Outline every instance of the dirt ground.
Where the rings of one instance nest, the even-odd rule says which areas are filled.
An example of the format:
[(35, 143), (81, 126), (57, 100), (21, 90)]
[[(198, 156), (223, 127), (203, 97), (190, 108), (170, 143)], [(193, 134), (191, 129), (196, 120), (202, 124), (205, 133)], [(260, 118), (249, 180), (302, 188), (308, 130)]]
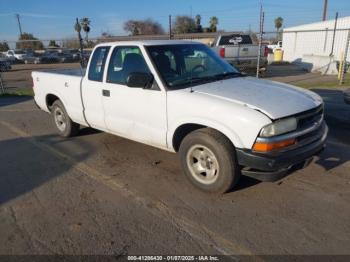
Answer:
[[(239, 186), (231, 192), (221, 196), (206, 194), (192, 187), (181, 172), (178, 156), (147, 146), (88, 128), (82, 128), (78, 136), (70, 139), (59, 138), (55, 133), (50, 116), (35, 107), (31, 98), (25, 97), (0, 98), (0, 255), (17, 254), (123, 255), (142, 254), (208, 254), (243, 255), (350, 255), (350, 106), (344, 103), (340, 89), (313, 89), (324, 98), (326, 105), (325, 113), (330, 132), (326, 149), (309, 166), (273, 183), (262, 183), (242, 176)], [(22, 83), (28, 82), (29, 70), (20, 73)]]

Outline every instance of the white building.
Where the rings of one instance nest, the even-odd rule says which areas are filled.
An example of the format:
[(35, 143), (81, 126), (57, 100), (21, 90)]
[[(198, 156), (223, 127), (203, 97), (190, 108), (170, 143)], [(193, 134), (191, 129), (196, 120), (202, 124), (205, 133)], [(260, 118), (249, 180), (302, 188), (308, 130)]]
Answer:
[[(327, 74), (337, 74), (336, 62), (339, 61), (344, 54), (349, 31), (350, 31), (350, 16), (348, 17), (338, 18), (337, 25), (337, 29), (334, 37), (334, 31), (335, 20), (330, 20), (286, 28), (283, 31), (283, 40), (284, 60), (287, 61), (300, 64), (301, 66), (310, 71), (320, 71)], [(347, 61), (350, 61), (350, 49), (347, 55)], [(333, 37), (334, 43), (333, 54), (332, 49)]]

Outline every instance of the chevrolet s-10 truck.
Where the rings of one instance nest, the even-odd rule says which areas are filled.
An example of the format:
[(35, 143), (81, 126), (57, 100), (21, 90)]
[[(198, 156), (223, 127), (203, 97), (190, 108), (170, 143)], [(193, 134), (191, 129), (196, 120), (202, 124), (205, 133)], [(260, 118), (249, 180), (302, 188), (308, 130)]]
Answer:
[(197, 187), (208, 192), (225, 193), (236, 185), (241, 174), (265, 181), (271, 181), (279, 179), (292, 170), (309, 162), (311, 158), (323, 149), (328, 130), (324, 120), (323, 101), (318, 95), (310, 91), (285, 84), (245, 76), (221, 58), (205, 45), (190, 41), (170, 41), (142, 41), (103, 43), (95, 47), (89, 61), (86, 72), (79, 69), (38, 72), (32, 72), (36, 104), (43, 110), (51, 114), (55, 126), (60, 136), (69, 137), (77, 134), (81, 125), (90, 127), (172, 152), (178, 152), (185, 175)]

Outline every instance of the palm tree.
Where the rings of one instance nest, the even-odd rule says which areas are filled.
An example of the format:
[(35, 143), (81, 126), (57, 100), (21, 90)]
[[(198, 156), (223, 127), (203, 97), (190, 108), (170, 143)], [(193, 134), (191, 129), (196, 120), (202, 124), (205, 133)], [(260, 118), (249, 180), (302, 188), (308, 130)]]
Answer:
[(83, 50), (83, 46), (81, 34), (81, 29), (82, 29), (80, 24), (78, 18), (76, 18), (76, 22), (74, 26), (74, 28), (78, 35), (79, 44), (80, 48), (80, 56), (81, 60), (80, 62), (83, 67), (84, 65), (84, 63), (82, 57)]
[(276, 31), (276, 38), (278, 42), (279, 39), (279, 30), (283, 25), (283, 21), (284, 21), (282, 17), (278, 17), (274, 20)]
[(78, 23), (78, 19), (77, 17), (76, 22), (74, 26), (75, 31), (79, 34), (80, 34), (81, 30), (81, 26), (79, 22)]
[(201, 17), (198, 13), (195, 17), (195, 22), (197, 26), (201, 24)]
[(211, 17), (209, 22), (210, 26), (210, 31), (212, 32), (216, 32), (217, 30), (218, 21), (219, 21), (217, 17), (216, 16), (212, 16), (214, 17)]
[(201, 17), (198, 13), (195, 17), (195, 21), (196, 29), (197, 32), (202, 32), (201, 19)]
[(81, 23), (82, 28), (86, 35), (85, 40), (87, 44), (88, 42), (88, 35), (90, 31), (90, 24), (91, 22), (89, 18), (85, 17), (80, 20), (80, 25)]

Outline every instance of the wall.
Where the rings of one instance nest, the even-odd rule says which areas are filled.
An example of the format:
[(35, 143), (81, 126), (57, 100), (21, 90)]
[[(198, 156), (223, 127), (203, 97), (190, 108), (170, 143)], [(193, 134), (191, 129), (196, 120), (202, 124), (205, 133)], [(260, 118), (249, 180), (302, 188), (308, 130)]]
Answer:
[[(348, 30), (343, 29), (350, 29), (350, 17), (338, 18), (337, 29), (335, 36), (333, 57), (330, 57), (332, 46), (333, 37), (334, 33), (333, 32), (335, 20), (331, 20), (309, 24), (302, 25), (294, 27), (285, 28), (283, 32), (283, 40), (284, 60), (287, 61), (297, 63), (302, 63), (304, 67), (312, 70), (312, 71), (321, 69), (321, 71), (331, 63), (340, 59), (342, 53), (344, 52), (348, 34)], [(350, 60), (350, 51), (347, 57), (348, 62)], [(313, 30), (322, 30), (320, 31), (311, 31)], [(331, 71), (334, 73), (334, 67)]]

